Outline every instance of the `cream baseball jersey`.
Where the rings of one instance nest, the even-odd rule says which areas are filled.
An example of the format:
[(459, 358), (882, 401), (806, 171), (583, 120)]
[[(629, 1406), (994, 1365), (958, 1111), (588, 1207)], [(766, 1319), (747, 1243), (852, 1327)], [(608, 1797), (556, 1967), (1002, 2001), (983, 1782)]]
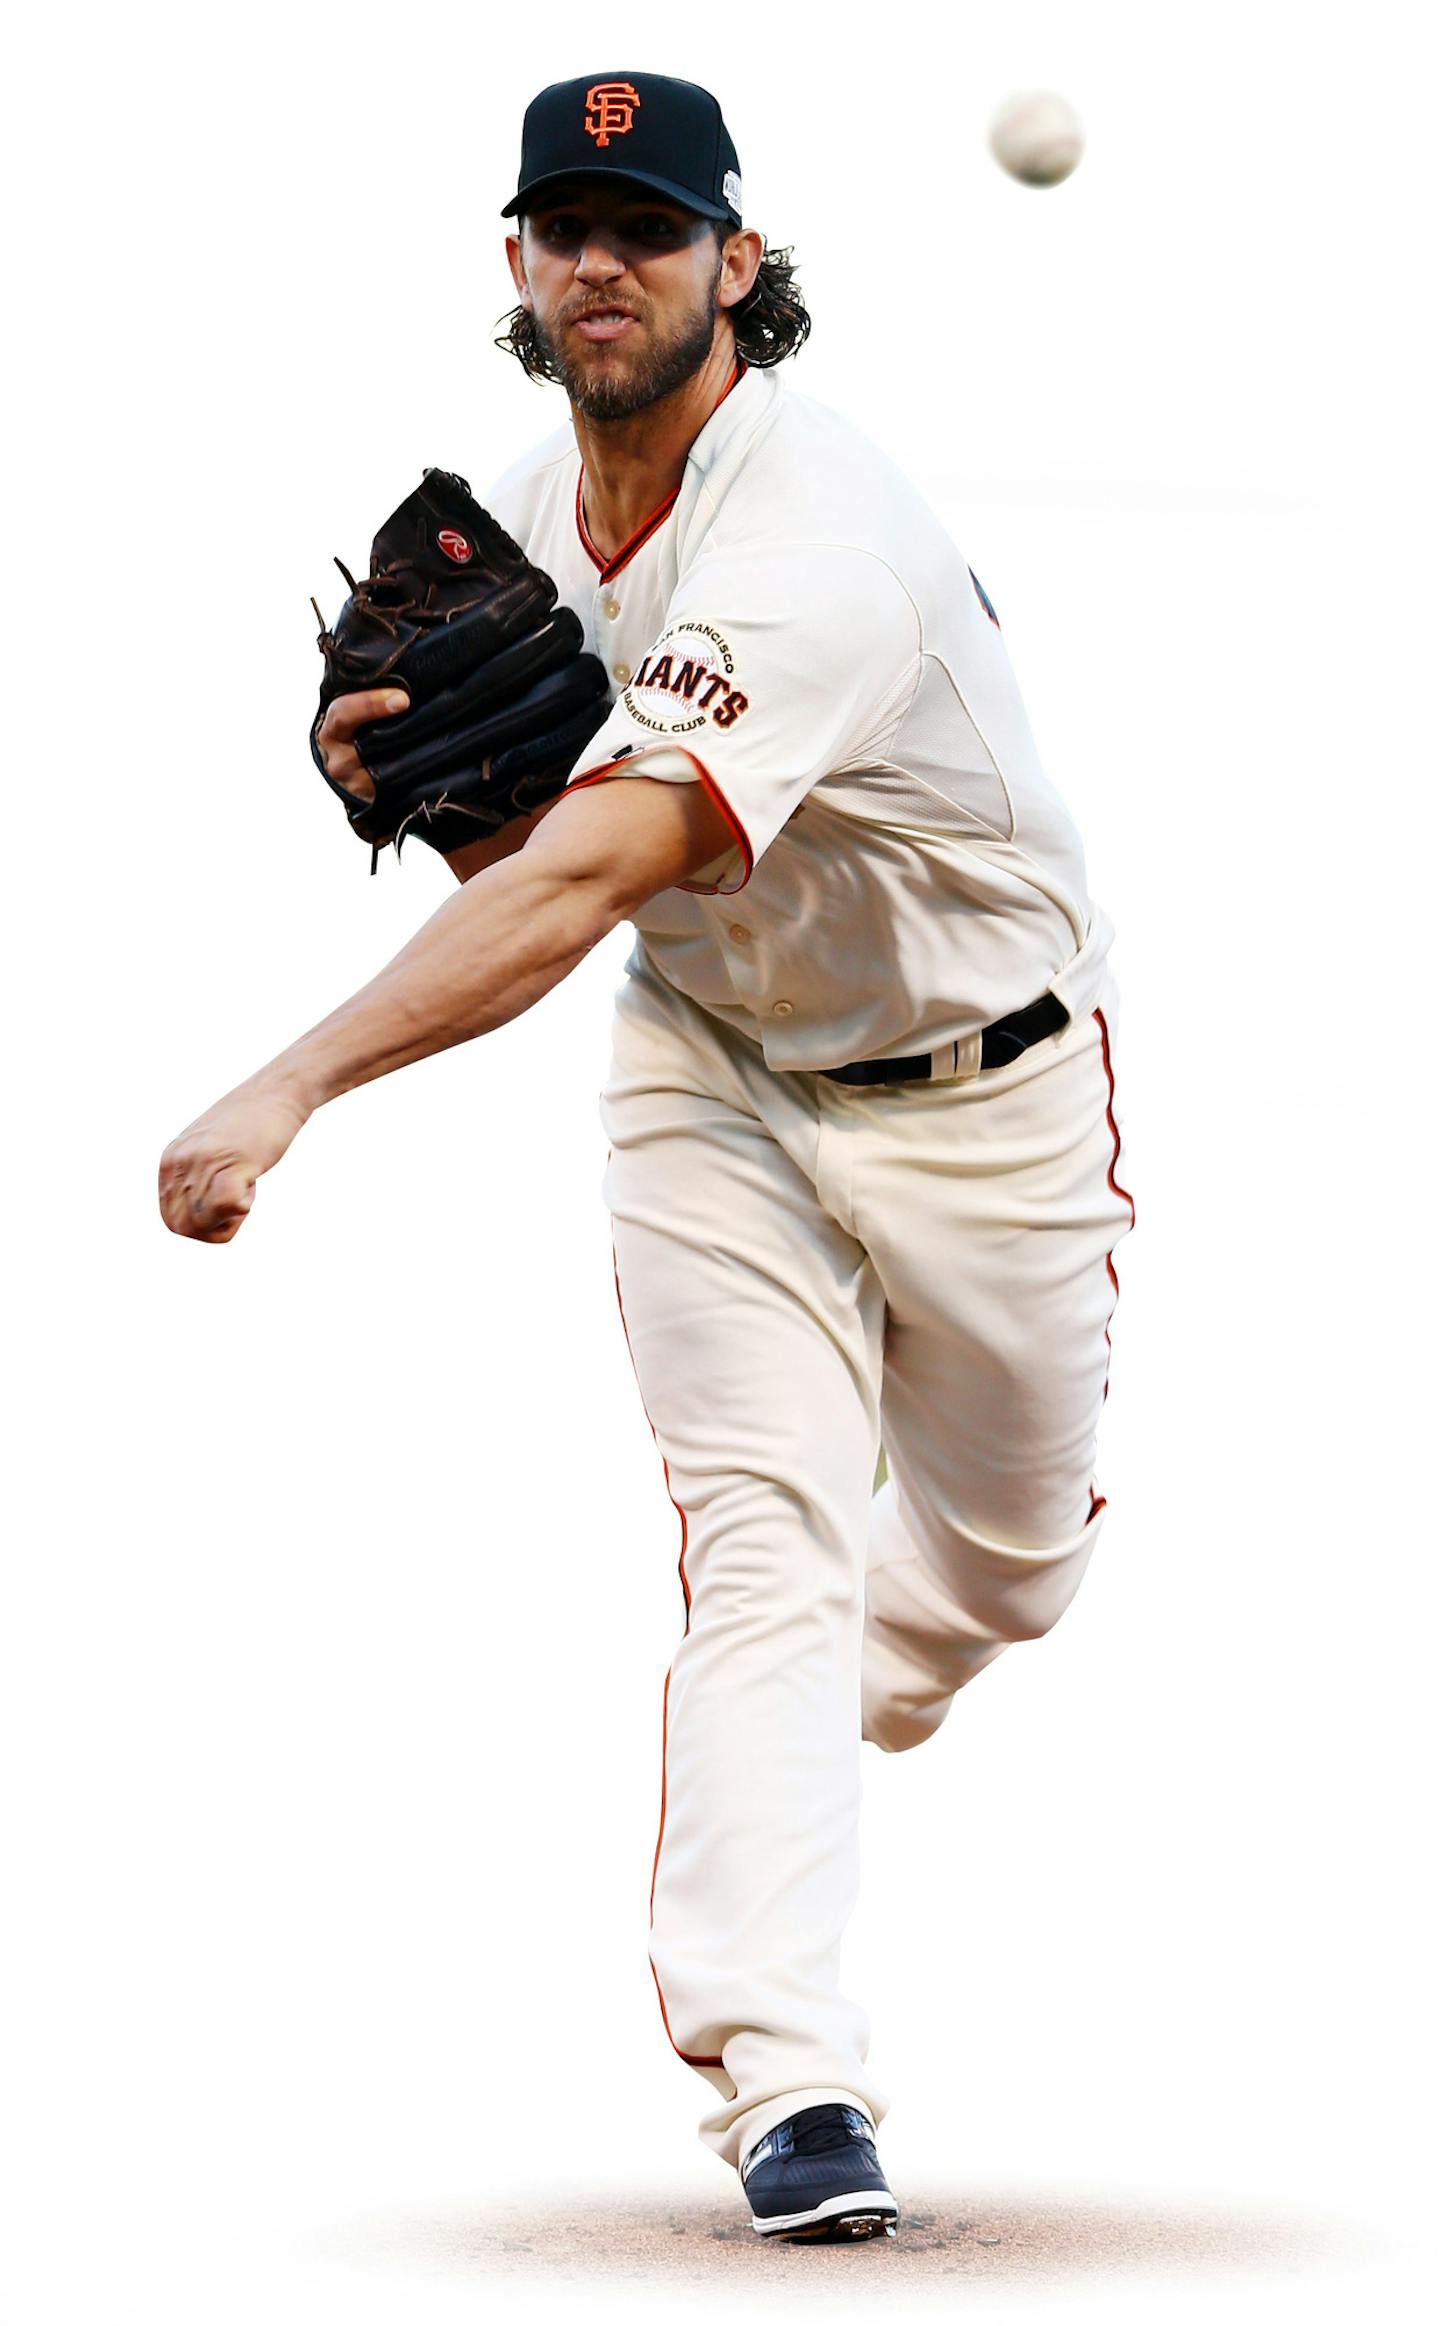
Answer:
[(771, 1067), (810, 1069), (963, 1046), (977, 1063), (980, 1029), (1052, 990), (1075, 1019), (1094, 1008), (1113, 929), (1088, 896), (1080, 834), (1040, 765), (997, 620), (977, 579), (913, 486), (859, 431), (767, 370), (742, 367), (691, 448), (679, 490), (607, 561), (586, 534), (582, 462), (568, 426), (511, 469), (485, 497), (497, 518), (553, 580), (611, 674), (616, 700), (570, 786), (634, 776), (702, 783), (723, 813), (734, 844), (688, 886), (664, 891), (634, 917), (639, 940), (654, 966), (684, 995), (759, 1042)]

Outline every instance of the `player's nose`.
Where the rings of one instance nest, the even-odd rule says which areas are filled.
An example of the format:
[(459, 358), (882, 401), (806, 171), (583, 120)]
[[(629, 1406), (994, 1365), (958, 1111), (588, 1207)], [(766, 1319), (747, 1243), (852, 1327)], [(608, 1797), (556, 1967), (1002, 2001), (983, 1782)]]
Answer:
[(609, 283), (625, 271), (624, 259), (603, 235), (592, 231), (586, 238), (576, 263), (576, 278), (592, 285)]

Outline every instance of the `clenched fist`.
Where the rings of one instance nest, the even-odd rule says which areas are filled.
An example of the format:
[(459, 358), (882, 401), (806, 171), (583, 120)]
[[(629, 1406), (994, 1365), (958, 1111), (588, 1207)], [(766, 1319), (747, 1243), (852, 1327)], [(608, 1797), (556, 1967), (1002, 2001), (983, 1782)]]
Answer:
[(159, 1203), (165, 1223), (176, 1234), (213, 1243), (232, 1241), (252, 1206), (256, 1180), (282, 1157), (311, 1111), (293, 1091), (268, 1085), (262, 1074), (237, 1087), (178, 1136), (165, 1151), (159, 1171)]

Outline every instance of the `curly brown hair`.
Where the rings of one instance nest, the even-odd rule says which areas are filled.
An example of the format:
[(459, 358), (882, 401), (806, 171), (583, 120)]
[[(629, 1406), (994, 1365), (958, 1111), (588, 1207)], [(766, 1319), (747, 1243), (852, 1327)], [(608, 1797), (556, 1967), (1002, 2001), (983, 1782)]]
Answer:
[[(797, 351), (809, 335), (812, 322), (796, 280), (792, 248), (773, 250), (766, 243), (754, 286), (736, 308), (729, 310), (737, 351), (747, 364), (759, 368), (771, 367)], [(531, 315), (518, 304), (503, 320), (504, 328), (495, 341), (496, 346), (515, 356), (530, 379), (553, 382), (558, 376), (545, 352)], [(716, 225), (717, 246), (723, 242), (724, 230)]]

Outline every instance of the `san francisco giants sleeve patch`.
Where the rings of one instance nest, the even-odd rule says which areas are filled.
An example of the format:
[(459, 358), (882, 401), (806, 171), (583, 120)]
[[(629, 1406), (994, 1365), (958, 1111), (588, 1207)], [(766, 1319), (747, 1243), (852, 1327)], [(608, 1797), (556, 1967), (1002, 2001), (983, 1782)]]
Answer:
[(668, 629), (645, 659), (620, 697), (626, 713), (636, 724), (653, 733), (669, 736), (691, 735), (708, 726), (723, 730), (733, 726), (749, 707), (749, 697), (735, 685), (735, 657), (725, 637), (710, 624), (685, 620)]

